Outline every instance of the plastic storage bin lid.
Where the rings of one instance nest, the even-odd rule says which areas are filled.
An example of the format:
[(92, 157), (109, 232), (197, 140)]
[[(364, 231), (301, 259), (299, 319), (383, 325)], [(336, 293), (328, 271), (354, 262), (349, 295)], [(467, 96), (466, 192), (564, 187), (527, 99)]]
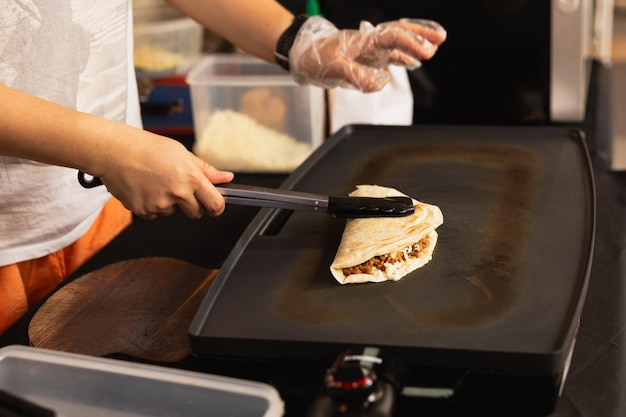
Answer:
[(120, 360), (100, 358), (22, 346), (9, 346), (0, 349), (0, 390), (54, 411), (57, 416), (74, 416), (78, 417), (93, 416), (182, 416), (186, 417), (205, 416), (222, 416), (271, 417), (284, 415), (284, 405), (277, 391), (269, 385), (258, 382), (142, 364), (129, 363)]
[(272, 64), (249, 54), (231, 53), (214, 53), (203, 55), (187, 75), (186, 82), (191, 86), (230, 87), (256, 87), (260, 86), (269, 87), (273, 86), (290, 87), (312, 87), (310, 86), (300, 86), (290, 75), (277, 65)]

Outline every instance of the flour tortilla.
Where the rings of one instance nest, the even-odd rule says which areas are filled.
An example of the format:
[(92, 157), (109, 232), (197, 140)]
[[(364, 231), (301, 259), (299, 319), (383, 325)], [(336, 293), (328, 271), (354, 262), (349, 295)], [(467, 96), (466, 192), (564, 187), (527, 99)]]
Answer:
[[(437, 241), (438, 235), (435, 229), (443, 223), (443, 216), (439, 207), (414, 200), (415, 210), (414, 215), (403, 217), (362, 218), (347, 220), (343, 235), (334, 260), (330, 268), (332, 274), (340, 284), (352, 283), (379, 282), (390, 280), (395, 281), (399, 280), (411, 272), (423, 266), (431, 260)], [(384, 271), (373, 267), (371, 273), (356, 273), (345, 276), (342, 269), (357, 266), (377, 256), (396, 253), (402, 250), (405, 254), (404, 260), (392, 263), (385, 263)], [(352, 192), (350, 196), (374, 197), (407, 196), (396, 189), (374, 185), (359, 185), (356, 190)], [(428, 243), (419, 253), (419, 257), (407, 257), (406, 253), (410, 251), (410, 247), (424, 238), (428, 238)]]

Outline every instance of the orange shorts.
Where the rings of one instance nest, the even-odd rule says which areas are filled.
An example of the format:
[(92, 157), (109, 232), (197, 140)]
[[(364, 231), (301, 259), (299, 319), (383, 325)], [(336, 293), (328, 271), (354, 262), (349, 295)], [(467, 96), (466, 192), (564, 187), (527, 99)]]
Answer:
[(106, 204), (90, 229), (80, 238), (75, 242), (67, 247), (49, 255), (37, 259), (29, 260), (10, 265), (0, 266), (0, 334), (26, 313), (28, 309), (38, 302), (54, 289), (88, 259), (102, 248), (132, 222), (132, 214), (116, 198), (111, 198)]

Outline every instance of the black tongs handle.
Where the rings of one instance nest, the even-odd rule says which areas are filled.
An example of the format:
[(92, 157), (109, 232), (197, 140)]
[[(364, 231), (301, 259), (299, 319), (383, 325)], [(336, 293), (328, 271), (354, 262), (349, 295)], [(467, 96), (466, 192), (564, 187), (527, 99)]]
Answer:
[(104, 184), (103, 183), (99, 177), (94, 177), (87, 174), (79, 170), (78, 175), (78, 180), (81, 186), (85, 188), (94, 188)]
[(344, 197), (330, 196), (329, 199), (327, 212), (337, 217), (346, 218), (396, 217), (401, 217), (413, 214), (415, 209), (412, 199), (408, 197), (386, 197), (382, 198), (360, 197)]

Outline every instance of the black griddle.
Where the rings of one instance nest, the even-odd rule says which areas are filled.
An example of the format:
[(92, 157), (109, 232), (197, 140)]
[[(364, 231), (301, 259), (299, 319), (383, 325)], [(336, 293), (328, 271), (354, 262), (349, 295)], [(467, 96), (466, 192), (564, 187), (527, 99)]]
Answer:
[(285, 181), (281, 188), (337, 195), (347, 194), (358, 184), (376, 184), (396, 188), (421, 201), (440, 206), (445, 223), (438, 228), (439, 238), (432, 262), (396, 282), (339, 285), (329, 272), (346, 220), (306, 213), (264, 208), (251, 223), (219, 271), (190, 328), (192, 352), (203, 357), (281, 360), (329, 360), (347, 347), (376, 346), (399, 357), (411, 370), (458, 372), (450, 385), (459, 387), (460, 381), (494, 381), (493, 390), (505, 380), (523, 381), (519, 390), (533, 386), (544, 391), (549, 403), (561, 386), (573, 346), (589, 277), (595, 226), (595, 197), (591, 165), (582, 132), (563, 127), (347, 126), (331, 137)]

